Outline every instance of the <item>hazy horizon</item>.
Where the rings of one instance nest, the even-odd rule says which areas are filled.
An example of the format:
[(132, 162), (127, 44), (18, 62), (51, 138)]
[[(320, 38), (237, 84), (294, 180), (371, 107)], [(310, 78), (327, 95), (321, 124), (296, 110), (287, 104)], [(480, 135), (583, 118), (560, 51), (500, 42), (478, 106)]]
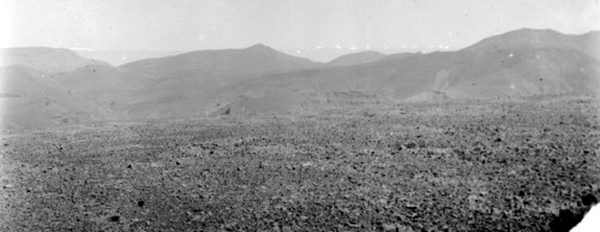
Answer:
[[(417, 48), (406, 47), (382, 48), (363, 48), (349, 47), (345, 48), (341, 47), (326, 47), (302, 49), (284, 49), (272, 48), (286, 54), (309, 59), (315, 62), (327, 63), (340, 57), (346, 55), (364, 52), (378, 52), (387, 55), (402, 53), (429, 53), (443, 51), (456, 51), (472, 45), (468, 44), (463, 47), (444, 47), (436, 46)], [(67, 48), (86, 58), (101, 60), (116, 66), (143, 59), (171, 56), (200, 50), (111, 50), (97, 50), (93, 49), (72, 47), (73, 48)], [(244, 49), (248, 47), (234, 47), (236, 48), (221, 48), (224, 49)], [(0, 49), (19, 48), (27, 48), (25, 47), (4, 47)], [(592, 32), (597, 32), (600, 30), (592, 30), (579, 34), (584, 34)], [(527, 28), (525, 29), (544, 30), (539, 28)], [(257, 43), (267, 46), (271, 47), (270, 45), (262, 43)], [(510, 30), (513, 31), (525, 28)], [(32, 47), (42, 47), (40, 46), (29, 46)], [(487, 38), (482, 38), (476, 42)], [(204, 50), (212, 50), (210, 49), (201, 49)], [(556, 31), (560, 33), (565, 32)]]
[(173, 2), (162, 0), (140, 1), (115, 1), (65, 0), (46, 2), (28, 0), (20, 1), (8, 0), (3, 3), (2, 22), (6, 33), (1, 42), (0, 47), (21, 47), (40, 46), (102, 51), (190, 51), (212, 49), (242, 48), (261, 43), (282, 51), (320, 61), (325, 59), (309, 52), (325, 48), (342, 50), (346, 53), (365, 50), (393, 53), (399, 50), (415, 51), (450, 50), (462, 48), (490, 36), (521, 28), (550, 29), (569, 34), (578, 34), (600, 29), (600, 2), (596, 0), (571, 2), (554, 0), (538, 1), (478, 1), (472, 0), (450, 1), (415, 0), (393, 1), (386, 0), (368, 1), (349, 1), (345, 0), (329, 1), (268, 1), (264, 0), (246, 1), (229, 0), (221, 1), (181, 1)]

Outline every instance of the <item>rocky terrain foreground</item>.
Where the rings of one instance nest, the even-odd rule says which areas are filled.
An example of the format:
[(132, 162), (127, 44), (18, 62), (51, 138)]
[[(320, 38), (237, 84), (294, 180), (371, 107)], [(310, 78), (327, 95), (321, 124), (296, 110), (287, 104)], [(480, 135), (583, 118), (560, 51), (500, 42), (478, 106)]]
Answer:
[(487, 100), (457, 100), (432, 103), (411, 103), (326, 107), (320, 110), (292, 112), (275, 116), (230, 116), (218, 118), (89, 124), (4, 134), (1, 143), (0, 231), (552, 231), (561, 231), (582, 213), (600, 192), (600, 167), (598, 159), (600, 132), (596, 99), (589, 97), (554, 97)]

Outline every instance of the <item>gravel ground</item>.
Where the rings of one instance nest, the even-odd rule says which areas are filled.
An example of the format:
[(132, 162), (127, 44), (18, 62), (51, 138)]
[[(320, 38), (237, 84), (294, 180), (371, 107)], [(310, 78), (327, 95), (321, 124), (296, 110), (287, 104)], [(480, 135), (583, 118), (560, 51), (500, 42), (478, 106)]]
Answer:
[(189, 120), (109, 123), (7, 133), (3, 134), (0, 175), (0, 231), (552, 231), (566, 231), (600, 194), (600, 167), (598, 159), (600, 133), (595, 100), (583, 96), (537, 99), (471, 101), (342, 107), (333, 107), (274, 116), (230, 117)]

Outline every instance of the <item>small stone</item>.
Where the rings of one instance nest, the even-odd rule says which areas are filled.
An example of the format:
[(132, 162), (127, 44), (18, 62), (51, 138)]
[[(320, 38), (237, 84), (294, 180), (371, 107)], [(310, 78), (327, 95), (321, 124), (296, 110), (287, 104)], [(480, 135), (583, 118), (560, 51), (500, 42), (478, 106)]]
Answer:
[(582, 197), (582, 203), (587, 206), (594, 205), (592, 204), (597, 204), (598, 202), (597, 198), (592, 194), (587, 194)]
[(410, 209), (414, 209), (418, 207), (416, 204), (411, 203), (407, 203), (405, 206), (405, 207)]
[(402, 225), (397, 225), (397, 230), (395, 231), (402, 232), (414, 232), (414, 230), (410, 227)]
[(552, 220), (549, 225), (552, 231), (568, 231), (575, 226), (581, 221), (582, 215), (577, 215), (575, 214), (571, 211), (567, 209), (562, 209), (559, 211), (559, 215)]
[(382, 227), (384, 231), (396, 231), (397, 225), (395, 224), (383, 224)]
[(110, 217), (109, 216), (108, 221), (113, 222), (119, 222), (120, 220), (120, 216), (116, 215)]
[(311, 166), (314, 164), (311, 162), (305, 162), (301, 164), (304, 168), (305, 167)]
[(200, 215), (193, 215), (193, 217), (189, 220), (193, 222), (199, 221), (203, 221), (203, 217)]

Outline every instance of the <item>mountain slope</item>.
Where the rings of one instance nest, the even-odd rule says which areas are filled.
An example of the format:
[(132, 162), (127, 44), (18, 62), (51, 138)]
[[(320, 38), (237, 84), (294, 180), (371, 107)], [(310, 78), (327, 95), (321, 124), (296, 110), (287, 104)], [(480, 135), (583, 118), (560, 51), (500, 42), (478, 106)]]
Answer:
[(63, 90), (49, 79), (46, 74), (30, 68), (18, 65), (6, 66), (0, 69), (0, 76), (4, 88), (0, 97), (2, 112), (2, 126), (5, 128), (33, 128), (56, 125), (74, 121), (84, 122), (94, 118), (93, 114), (98, 111), (97, 106), (85, 102)]
[(138, 51), (106, 51), (84, 50), (75, 50), (75, 52), (83, 57), (99, 60), (105, 61), (114, 66), (117, 66), (133, 62), (144, 59), (163, 57), (175, 55), (180, 54), (185, 52), (183, 51), (146, 51), (142, 50)]
[(600, 40), (598, 31), (579, 35), (567, 35), (549, 30), (522, 29), (490, 37), (459, 51), (437, 52), (427, 54), (415, 53), (392, 54), (382, 57), (376, 54), (353, 54), (326, 65), (282, 53), (263, 45), (257, 45), (244, 49), (198, 51), (174, 56), (142, 60), (116, 67), (93, 63), (87, 64), (72, 62), (82, 66), (68, 72), (48, 74), (33, 67), (11, 66), (3, 68), (1, 76), (8, 86), (2, 94), (2, 103), (7, 107), (12, 125), (55, 125), (61, 120), (74, 121), (184, 117), (212, 114), (283, 112), (299, 107), (309, 107), (321, 104), (375, 104), (379, 102), (404, 100), (417, 101), (441, 100), (451, 98), (473, 98), (516, 97), (542, 94), (595, 94), (600, 87), (600, 63), (597, 51)]
[[(99, 105), (103, 105), (113, 110), (117, 111), (124, 105), (129, 104), (137, 98), (135, 91), (144, 88), (150, 84), (151, 80), (146, 79), (136, 73), (121, 70), (112, 66), (94, 65), (87, 65), (72, 72), (55, 74), (48, 77), (64, 90), (73, 95)], [(119, 112), (114, 112), (114, 114), (119, 114)]]
[(469, 98), (514, 97), (541, 94), (559, 94), (563, 93), (586, 94), (594, 94), (600, 87), (599, 75), (600, 64), (593, 53), (588, 51), (599, 43), (595, 33), (581, 35), (567, 35), (549, 30), (523, 29), (491, 37), (464, 49), (454, 52), (436, 52), (428, 54), (418, 54), (394, 56), (393, 54), (381, 60), (372, 63), (343, 67), (329, 68), (272, 75), (224, 87), (214, 102), (236, 101), (236, 96), (250, 96), (264, 98), (274, 92), (290, 93), (298, 98), (306, 97), (305, 101), (312, 101), (310, 96), (318, 96), (323, 93), (335, 91), (358, 91), (392, 100), (406, 99), (412, 96), (439, 96), (443, 98)]
[(484, 39), (479, 42), (464, 49), (461, 51), (478, 53), (487, 52), (491, 50), (517, 50), (524, 49), (529, 50), (547, 48), (555, 48), (569, 50), (574, 50), (593, 56), (599, 55), (593, 51), (592, 47), (598, 46), (599, 32), (594, 31), (580, 35), (571, 35), (563, 34), (553, 30), (547, 29), (542, 30), (534, 29), (524, 28), (522, 29), (516, 30), (493, 36)]
[(85, 92), (92, 91), (98, 91), (125, 90), (132, 89), (144, 85), (144, 79), (138, 77), (133, 73), (124, 72), (114, 67), (99, 65), (87, 65), (71, 72), (52, 75), (50, 77), (60, 84), (63, 88), (68, 90)]
[(491, 96), (517, 96), (537, 94), (576, 93), (594, 93), (599, 87), (598, 73), (600, 65), (595, 53), (590, 52), (592, 47), (600, 43), (597, 37), (589, 37), (589, 34), (579, 35), (566, 35), (550, 30), (542, 30), (522, 29), (485, 39), (474, 45), (458, 52), (467, 58), (455, 65), (453, 69), (449, 70), (448, 75), (439, 77), (436, 81), (440, 84), (438, 90), (446, 89), (451, 95), (480, 97)]
[(96, 60), (87, 59), (80, 56), (74, 52), (68, 49), (60, 48), (34, 47), (23, 47), (21, 48), (8, 48), (0, 50), (0, 66), (21, 65), (49, 74), (73, 71), (87, 65), (109, 65), (105, 62)]
[(131, 103), (126, 106), (125, 110), (127, 114), (134, 118), (150, 118), (177, 117), (194, 114), (204, 106), (205, 100), (210, 98), (219, 87), (226, 86), (228, 81), (225, 77), (211, 73), (204, 72), (200, 70), (190, 70), (170, 74), (161, 79), (154, 81), (145, 87), (131, 92), (135, 97)]
[(151, 80), (150, 84), (143, 88), (132, 92), (134, 100), (124, 110), (133, 117), (176, 117), (184, 115), (196, 114), (202, 110), (208, 101), (215, 95), (215, 91), (220, 88), (271, 73), (277, 73), (315, 68), (323, 66), (307, 59), (291, 56), (277, 51), (261, 44), (242, 49), (213, 50), (192, 52), (170, 57), (143, 60), (119, 66), (123, 70), (133, 72)]

